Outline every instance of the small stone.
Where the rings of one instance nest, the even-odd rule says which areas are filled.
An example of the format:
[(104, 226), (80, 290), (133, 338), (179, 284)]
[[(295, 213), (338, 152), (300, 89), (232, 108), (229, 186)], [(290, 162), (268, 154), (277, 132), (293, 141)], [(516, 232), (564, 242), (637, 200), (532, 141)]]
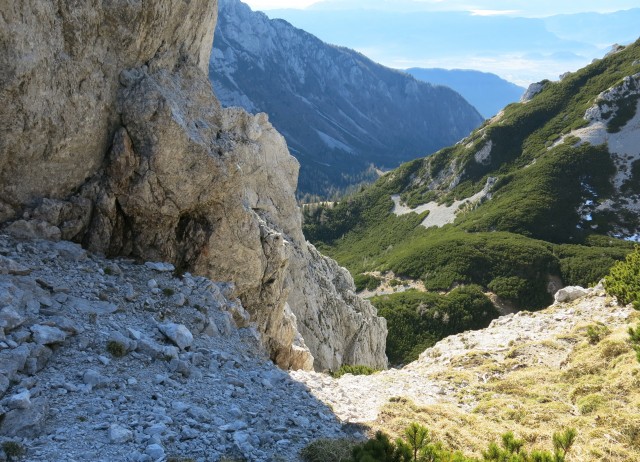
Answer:
[(214, 319), (210, 318), (208, 318), (207, 323), (202, 333), (207, 336), (211, 337), (215, 337), (221, 334), (216, 324)]
[(181, 324), (168, 323), (158, 325), (159, 330), (170, 340), (177, 346), (182, 350), (183, 350), (191, 346), (193, 342), (193, 336), (187, 327)]
[(36, 343), (44, 345), (59, 343), (62, 343), (67, 338), (67, 334), (63, 331), (55, 327), (48, 326), (42, 325), (35, 325), (30, 328)]
[(7, 407), (10, 409), (26, 409), (31, 406), (30, 393), (27, 389), (23, 391), (10, 397), (7, 400)]
[(31, 269), (18, 263), (11, 259), (0, 255), (0, 274), (21, 275), (27, 275), (31, 273)]
[(171, 263), (157, 262), (146, 262), (145, 265), (146, 267), (158, 272), (173, 272), (175, 269), (174, 265), (170, 264)]
[(24, 368), (24, 372), (30, 375), (34, 375), (45, 367), (50, 359), (53, 355), (53, 351), (48, 347), (44, 345), (40, 344), (30, 344), (30, 356), (26, 362)]
[(41, 398), (32, 401), (32, 405), (25, 409), (15, 409), (5, 414), (0, 424), (0, 435), (11, 437), (16, 436), (34, 438), (40, 435), (46, 420), (49, 408), (46, 399)]
[(109, 427), (108, 435), (110, 442), (116, 444), (120, 444), (128, 442), (133, 439), (133, 432), (130, 430), (118, 424), (114, 424)]
[(219, 430), (227, 432), (234, 432), (247, 429), (247, 423), (241, 420), (239, 420), (219, 427)]
[(60, 241), (55, 244), (54, 248), (62, 258), (68, 261), (72, 261), (76, 262), (83, 261), (87, 259), (87, 252), (78, 244), (67, 241)]
[(87, 385), (89, 385), (94, 388), (98, 388), (106, 386), (109, 382), (107, 378), (103, 376), (95, 370), (89, 369), (84, 373), (83, 378), (83, 382)]
[(186, 301), (186, 299), (185, 295), (181, 293), (177, 293), (172, 297), (172, 301), (175, 305), (180, 307), (185, 305)]
[(104, 301), (89, 301), (84, 299), (78, 298), (73, 298), (70, 302), (71, 307), (80, 311), (91, 314), (102, 315), (106, 315), (115, 313), (118, 309), (118, 305)]
[(578, 286), (569, 286), (564, 288), (557, 291), (554, 297), (555, 303), (568, 303), (580, 298), (589, 294), (588, 290)]
[(156, 280), (155, 279), (151, 279), (147, 282), (147, 286), (149, 289), (153, 289), (158, 288), (158, 284)]
[(162, 459), (165, 457), (165, 452), (163, 448), (158, 444), (152, 444), (146, 447), (145, 454), (146, 454), (152, 458), (153, 460), (157, 460)]
[(7, 332), (13, 330), (21, 325), (25, 322), (25, 318), (23, 317), (12, 308), (10, 307), (4, 307), (0, 312), (0, 328), (2, 328)]
[(127, 283), (124, 288), (125, 298), (128, 301), (134, 301), (137, 297), (137, 295), (131, 283)]
[(131, 328), (127, 328), (127, 331), (130, 337), (135, 340), (140, 340), (142, 336), (141, 332)]
[(151, 426), (145, 429), (144, 432), (145, 434), (150, 435), (162, 434), (166, 432), (167, 428), (165, 424), (161, 423), (159, 423)]

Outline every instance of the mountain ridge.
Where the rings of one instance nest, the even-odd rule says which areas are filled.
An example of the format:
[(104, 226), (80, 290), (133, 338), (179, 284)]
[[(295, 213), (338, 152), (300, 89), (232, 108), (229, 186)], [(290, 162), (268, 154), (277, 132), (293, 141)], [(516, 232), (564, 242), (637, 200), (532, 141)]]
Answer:
[(434, 84), (448, 86), (459, 93), (477, 109), (486, 119), (495, 115), (508, 104), (519, 101), (526, 89), (501, 78), (495, 74), (465, 69), (419, 68), (409, 68), (404, 71), (420, 80)]
[(341, 189), (377, 178), (374, 168), (386, 169), (396, 166), (402, 161), (428, 154), (447, 144), (457, 141), (481, 122), (482, 118), (472, 106), (452, 90), (419, 82), (403, 73), (377, 65), (361, 54), (345, 48), (325, 44), (315, 37), (280, 20), (269, 20), (263, 13), (255, 12), (238, 0), (225, 0), (220, 2), (220, 16), (210, 67), (211, 80), (224, 105), (242, 105), (247, 110), (267, 112), (273, 125), (284, 134), (291, 151), (301, 163), (300, 192), (325, 195), (333, 189)]
[[(446, 299), (433, 296), (432, 292), (450, 292), (459, 285), (475, 287), (467, 294), (466, 317), (456, 318), (460, 330), (476, 327), (472, 305), (484, 303), (478, 291), (498, 297), (498, 308), (505, 302), (514, 309), (539, 309), (549, 304), (553, 293), (564, 285), (589, 285), (597, 282), (617, 260), (622, 260), (634, 244), (621, 238), (637, 239), (639, 225), (637, 179), (639, 162), (640, 113), (638, 107), (640, 81), (640, 41), (620, 49), (557, 82), (543, 82), (531, 100), (510, 105), (461, 142), (420, 160), (412, 161), (387, 174), (370, 187), (329, 209), (322, 207), (306, 211), (305, 232), (312, 242), (351, 270), (360, 288), (379, 285), (380, 278), (372, 277), (371, 272), (394, 272), (401, 287), (403, 278), (424, 283), (425, 295), (392, 295), (385, 298), (383, 314), (396, 317), (389, 325), (389, 344), (400, 344), (407, 355), (413, 346), (399, 330), (410, 328), (418, 345), (427, 346), (434, 341), (426, 331), (452, 328), (437, 318), (438, 306), (447, 306)], [(399, 353), (388, 351), (388, 355), (397, 358)]]

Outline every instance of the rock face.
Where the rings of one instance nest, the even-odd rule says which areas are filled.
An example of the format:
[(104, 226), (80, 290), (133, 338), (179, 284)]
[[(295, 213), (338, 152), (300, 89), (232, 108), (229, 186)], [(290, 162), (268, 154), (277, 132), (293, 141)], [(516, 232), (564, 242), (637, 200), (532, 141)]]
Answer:
[(2, 0), (0, 23), (0, 91), (3, 103), (0, 108), (1, 131), (0, 146), (0, 197), (6, 214), (32, 200), (44, 197), (66, 198), (70, 191), (82, 185), (101, 165), (119, 118), (115, 109), (119, 87), (118, 77), (122, 70), (153, 62), (154, 67), (170, 69), (183, 61), (206, 70), (210, 53), (216, 14), (217, 0), (166, 0), (142, 3), (123, 0), (104, 2), (59, 2), (31, 0), (17, 2)]
[[(320, 254), (312, 245), (307, 243), (306, 246), (296, 248), (295, 257), (291, 259), (291, 268), (289, 278), (292, 289), (288, 302), (298, 319), (298, 328), (315, 359), (314, 365), (317, 370), (336, 370), (343, 364), (374, 364), (376, 368), (386, 368), (386, 319), (376, 316), (376, 310), (370, 303), (356, 295), (353, 280), (347, 270), (340, 267), (335, 261)], [(348, 311), (344, 307), (353, 307)]]
[(327, 194), (378, 177), (372, 165), (380, 168), (394, 168), (402, 162), (430, 153), (456, 142), (482, 123), (482, 117), (464, 98), (451, 89), (418, 81), (406, 74), (377, 64), (355, 51), (330, 45), (282, 20), (271, 20), (261, 12), (254, 12), (239, 0), (222, 0), (210, 66), (210, 79), (223, 106), (240, 106), (251, 112), (267, 112), (273, 124), (285, 137), (292, 153), (301, 163), (299, 193)]
[[(216, 1), (184, 1), (156, 0), (143, 8), (123, 2), (50, 10), (36, 2), (9, 7), (2, 30), (11, 32), (2, 58), (13, 56), (2, 81), (2, 120), (22, 119), (20, 127), (10, 126), (0, 150), (0, 222), (18, 218), (6, 228), (16, 236), (76, 240), (95, 253), (130, 256), (146, 261), (171, 261), (180, 273), (186, 270), (236, 284), (233, 292), (248, 310), (273, 360), (283, 368), (309, 368), (315, 355), (317, 368), (335, 367), (343, 357), (354, 363), (384, 367), (385, 325), (369, 304), (349, 295), (353, 281), (335, 266), (320, 266), (318, 275), (312, 262), (322, 258), (309, 248), (301, 232), (301, 216), (294, 197), (299, 163), (289, 155), (283, 137), (274, 130), (264, 114), (252, 116), (239, 109), (220, 109), (205, 72), (215, 19)], [(319, 279), (332, 281), (322, 286), (333, 303), (324, 308), (319, 300), (305, 301), (298, 295)], [(295, 314), (313, 338), (311, 354), (297, 331)], [(39, 67), (27, 67), (33, 59), (23, 44), (38, 44)], [(321, 347), (314, 338), (336, 339), (336, 343)], [(292, 290), (295, 301), (289, 310), (286, 303)], [(54, 91), (44, 91), (52, 80)], [(328, 329), (330, 333), (322, 338), (319, 333)]]

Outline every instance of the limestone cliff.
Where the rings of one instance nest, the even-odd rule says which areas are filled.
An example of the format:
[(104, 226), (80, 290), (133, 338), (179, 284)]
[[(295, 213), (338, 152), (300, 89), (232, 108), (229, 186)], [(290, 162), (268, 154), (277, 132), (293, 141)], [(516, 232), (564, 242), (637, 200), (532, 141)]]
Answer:
[[(216, 0), (158, 0), (144, 4), (121, 1), (77, 5), (30, 1), (2, 6), (2, 67), (0, 119), (3, 129), (0, 147), (0, 222), (10, 222), (6, 228), (15, 235), (78, 240), (94, 252), (173, 262), (180, 269), (235, 283), (235, 293), (248, 309), (274, 362), (285, 368), (309, 368), (315, 355), (315, 368), (334, 368), (344, 361), (385, 367), (384, 345), (387, 328), (369, 304), (355, 297), (350, 276), (312, 250), (302, 236), (300, 214), (294, 196), (299, 166), (264, 115), (252, 116), (239, 109), (220, 109), (205, 73), (216, 17)], [(310, 353), (296, 329), (296, 316), (311, 344)], [(305, 300), (304, 293), (322, 293), (314, 300)], [(291, 308), (286, 304), (291, 291)]]

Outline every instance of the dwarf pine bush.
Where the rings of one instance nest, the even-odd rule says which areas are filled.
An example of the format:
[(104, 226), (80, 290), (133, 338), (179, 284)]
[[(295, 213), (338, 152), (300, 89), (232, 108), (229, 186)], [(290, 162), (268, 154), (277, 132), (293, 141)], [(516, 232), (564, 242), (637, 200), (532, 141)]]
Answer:
[(625, 304), (633, 303), (636, 308), (640, 308), (640, 247), (636, 246), (635, 250), (627, 256), (625, 260), (617, 263), (611, 268), (609, 275), (605, 277), (605, 287), (608, 293), (617, 297), (619, 303)]

